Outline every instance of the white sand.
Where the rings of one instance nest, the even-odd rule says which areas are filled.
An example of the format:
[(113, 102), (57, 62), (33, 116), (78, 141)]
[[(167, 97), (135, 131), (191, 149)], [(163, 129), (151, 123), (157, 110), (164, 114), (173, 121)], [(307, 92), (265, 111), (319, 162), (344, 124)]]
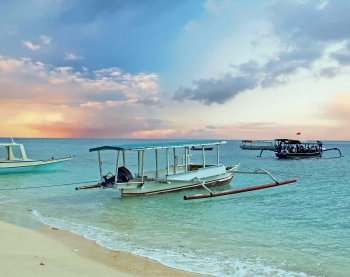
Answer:
[(135, 276), (198, 276), (200, 275), (169, 268), (158, 263), (145, 258), (122, 252), (108, 250), (98, 245), (94, 242), (86, 240), (80, 236), (61, 230), (56, 230), (46, 226), (37, 230), (23, 228), (0, 221), (0, 276), (12, 277), (13, 276), (81, 276), (104, 276), (102, 277), (114, 276), (128, 277)]

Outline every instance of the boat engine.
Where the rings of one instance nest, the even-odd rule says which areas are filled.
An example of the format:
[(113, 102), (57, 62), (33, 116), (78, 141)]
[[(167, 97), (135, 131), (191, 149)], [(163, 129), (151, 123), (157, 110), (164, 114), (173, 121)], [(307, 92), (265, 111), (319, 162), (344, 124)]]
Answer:
[(126, 167), (122, 166), (118, 168), (118, 175), (117, 182), (120, 183), (124, 182), (128, 182), (128, 181), (133, 179), (132, 173), (126, 168)]

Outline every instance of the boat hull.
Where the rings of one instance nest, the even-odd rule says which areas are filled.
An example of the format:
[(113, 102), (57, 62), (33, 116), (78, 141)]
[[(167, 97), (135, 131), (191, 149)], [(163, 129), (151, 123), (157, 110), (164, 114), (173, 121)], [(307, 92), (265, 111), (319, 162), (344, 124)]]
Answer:
[(0, 162), (0, 174), (18, 173), (33, 172), (43, 171), (54, 170), (58, 168), (66, 161), (72, 159), (72, 157), (68, 157), (66, 158), (58, 159), (46, 160), (34, 161), (30, 160), (26, 161), (18, 161), (4, 162)]
[(275, 150), (275, 146), (254, 146), (240, 145), (240, 148), (244, 150), (273, 150), (271, 151)]
[[(156, 181), (158, 180), (147, 182), (138, 188), (132, 189), (121, 189), (122, 196), (137, 196), (158, 194), (196, 188), (203, 188), (203, 186), (199, 180), (191, 180), (187, 181), (177, 180), (173, 180), (169, 179), (168, 181)], [(234, 175), (233, 173), (226, 173), (219, 176), (212, 177), (202, 180), (207, 187), (212, 187), (225, 185), (230, 183)]]
[(321, 157), (321, 154), (318, 152), (314, 152), (316, 153), (276, 153), (276, 157), (278, 157), (280, 159), (298, 159), (313, 158), (317, 158)]

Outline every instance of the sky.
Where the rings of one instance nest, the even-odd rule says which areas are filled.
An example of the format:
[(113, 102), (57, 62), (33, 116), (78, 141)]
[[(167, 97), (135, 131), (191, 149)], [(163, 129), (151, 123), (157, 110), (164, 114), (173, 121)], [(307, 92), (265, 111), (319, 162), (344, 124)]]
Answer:
[(350, 140), (350, 16), (350, 1), (298, 0), (291, 1), (271, 0), (176, 0), (26, 0), (0, 0), (0, 97), (1, 137), (177, 138), (256, 139), (294, 138), (298, 131), (301, 139), (319, 139)]

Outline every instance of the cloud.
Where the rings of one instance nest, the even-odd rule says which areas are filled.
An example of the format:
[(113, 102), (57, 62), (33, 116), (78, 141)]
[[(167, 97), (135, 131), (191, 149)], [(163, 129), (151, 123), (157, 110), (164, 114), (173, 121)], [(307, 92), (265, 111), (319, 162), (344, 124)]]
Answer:
[(45, 35), (41, 35), (40, 38), (43, 44), (47, 45), (51, 44), (52, 38)]
[(71, 53), (66, 53), (64, 59), (64, 60), (71, 61), (80, 60), (84, 58), (82, 57), (76, 56), (75, 54)]
[[(262, 59), (258, 57), (259, 62), (252, 60), (238, 64), (232, 65), (233, 71), (226, 74), (221, 78), (204, 78), (192, 81), (192, 87), (181, 87), (174, 92), (173, 100), (181, 101), (187, 100), (200, 102), (208, 105), (214, 103), (223, 104), (230, 100), (240, 93), (257, 88), (266, 88), (286, 84), (291, 78), (302, 70), (307, 70), (310, 77), (319, 76), (333, 77), (340, 73), (342, 66), (350, 66), (350, 17), (346, 14), (350, 7), (350, 2), (346, 1), (321, 2), (307, 1), (297, 1), (293, 2), (283, 3), (278, 2), (268, 7), (268, 15), (264, 18), (270, 25), (269, 36), (278, 41), (278, 49)], [(205, 4), (206, 9), (214, 14), (219, 12), (223, 7), (230, 8), (230, 1), (220, 1), (208, 0)], [(325, 64), (318, 68), (315, 64), (325, 58), (329, 58), (328, 65), (331, 61), (335, 61), (339, 64), (330, 66)], [(345, 42), (343, 49), (326, 52), (330, 46)]]
[(224, 78), (215, 80), (213, 79), (207, 80), (203, 79), (194, 81), (195, 89), (181, 88), (176, 91), (173, 98), (178, 101), (191, 100), (195, 100), (206, 104), (210, 104), (215, 103), (222, 104), (231, 99), (239, 93), (243, 91), (255, 88), (258, 84), (256, 79), (254, 77), (242, 76), (234, 77), (230, 75), (226, 75)]
[(22, 67), (24, 62), (23, 60), (7, 58), (0, 56), (0, 71), (7, 72), (12, 72)]
[(26, 48), (32, 51), (36, 51), (42, 48), (44, 47), (42, 46), (46, 46), (51, 44), (52, 38), (45, 35), (41, 35), (40, 38), (42, 44), (36, 44), (31, 41), (22, 41), (22, 45)]
[(38, 44), (35, 44), (30, 41), (22, 41), (23, 46), (28, 49), (34, 51), (38, 50), (42, 47)]
[(231, 0), (206, 0), (204, 4), (204, 7), (206, 11), (210, 13), (217, 14), (224, 10), (228, 8), (232, 2)]
[(0, 56), (0, 78), (1, 82), (0, 87), (0, 97), (3, 99), (23, 98), (24, 99), (41, 95), (42, 88), (48, 91), (56, 91), (52, 98), (48, 99), (49, 102), (54, 101), (61, 96), (67, 97), (67, 102), (74, 101), (84, 104), (91, 102), (101, 102), (104, 106), (107, 101), (121, 101), (125, 104), (138, 105), (136, 104), (152, 105), (157, 104), (160, 98), (159, 93), (158, 75), (154, 73), (145, 73), (141, 72), (136, 74), (125, 73), (118, 68), (104, 68), (99, 70), (91, 71), (84, 70), (80, 71), (76, 71), (73, 67), (56, 67), (39, 62), (34, 62), (30, 59), (18, 59), (8, 58)]
[(337, 61), (339, 64), (344, 65), (350, 65), (350, 41), (348, 41), (342, 48), (331, 53), (330, 52), (330, 57)]
[(328, 3), (328, 5), (321, 5), (322, 9), (318, 8), (321, 6), (315, 1), (290, 1), (286, 3), (279, 2), (271, 7), (270, 12), (270, 19), (276, 34), (281, 37), (287, 39), (286, 43), (294, 45), (299, 44), (303, 41), (328, 42), (333, 42), (350, 38), (349, 28), (350, 24), (350, 19), (347, 15), (347, 12), (350, 8), (350, 1), (333, 1)]
[[(100, 137), (123, 138), (149, 138), (151, 137), (158, 138), (177, 137), (182, 133), (171, 127), (168, 122), (156, 119), (145, 119), (141, 117), (126, 116), (113, 121), (105, 122), (97, 122), (93, 124), (89, 124), (89, 122), (79, 122), (79, 120), (67, 120), (67, 119), (55, 122), (33, 122), (29, 125), (29, 129), (34, 130), (38, 133), (43, 134), (49, 137)], [(90, 120), (94, 121), (94, 115)]]
[[(85, 68), (80, 71), (68, 66), (54, 66), (40, 62), (35, 62), (28, 58), (16, 59), (0, 56), (0, 98), (2, 122), (2, 129), (0, 135), (8, 135), (9, 131), (16, 136), (77, 137), (91, 136), (96, 137), (136, 137), (139, 131), (145, 131), (169, 129), (169, 123), (162, 121), (147, 119), (151, 117), (152, 107), (159, 104), (161, 98), (157, 74), (143, 72), (132, 74), (115, 67), (101, 69), (92, 71)], [(138, 114), (140, 118), (131, 117), (134, 114)], [(18, 129), (22, 130), (22, 135), (15, 131)]]

